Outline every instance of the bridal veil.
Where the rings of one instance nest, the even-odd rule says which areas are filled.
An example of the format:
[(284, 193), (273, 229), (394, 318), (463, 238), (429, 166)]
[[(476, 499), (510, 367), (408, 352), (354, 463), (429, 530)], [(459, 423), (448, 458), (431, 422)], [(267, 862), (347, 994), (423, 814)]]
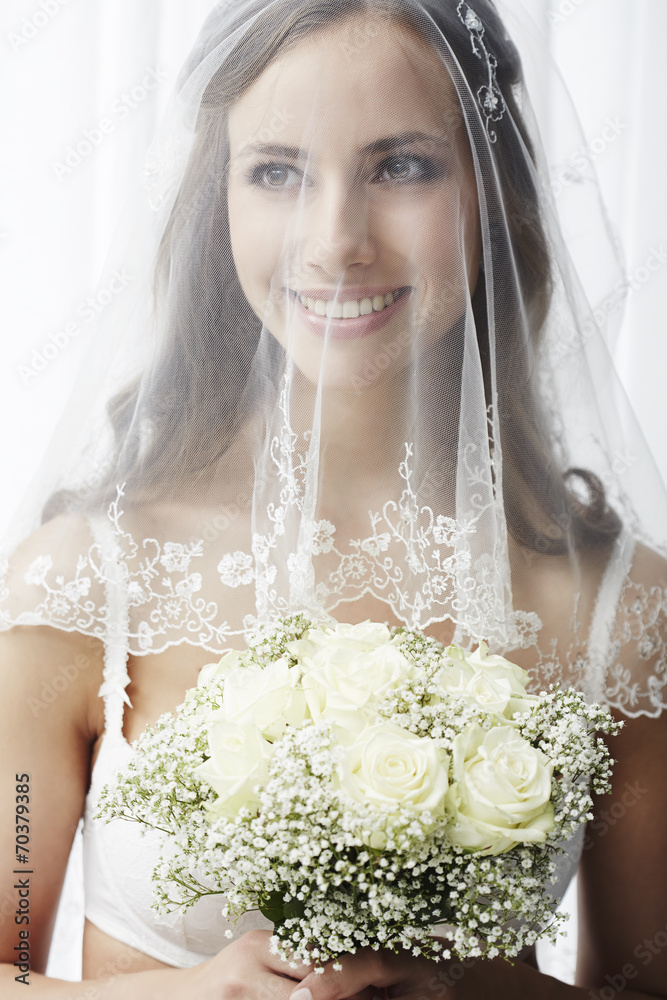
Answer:
[(44, 624), (108, 641), (121, 619), (129, 653), (148, 656), (185, 641), (216, 653), (242, 644), (245, 631), (293, 610), (354, 622), (367, 618), (424, 629), (446, 642), (487, 642), (528, 667), (536, 687), (563, 680), (631, 715), (659, 715), (666, 701), (664, 551), (667, 517), (664, 490), (612, 366), (604, 322), (582, 274), (593, 259), (611, 285), (621, 276), (592, 177), (555, 193), (524, 83), (519, 55), (495, 4), (481, 0), (229, 0), (213, 7), (179, 79), (168, 114), (152, 146), (121, 243), (129, 284), (101, 316), (73, 396), (5, 543), (0, 611), (1, 626)]

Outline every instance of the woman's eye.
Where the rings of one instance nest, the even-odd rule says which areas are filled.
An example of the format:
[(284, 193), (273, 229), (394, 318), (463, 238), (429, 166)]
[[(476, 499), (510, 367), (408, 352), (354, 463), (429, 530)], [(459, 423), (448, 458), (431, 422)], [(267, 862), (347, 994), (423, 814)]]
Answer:
[[(429, 158), (412, 154), (414, 155), (397, 155), (386, 159), (378, 166), (374, 179), (375, 183), (409, 183), (429, 180), (444, 175), (445, 169)], [(265, 190), (284, 191), (288, 190), (293, 191), (309, 184), (302, 171), (295, 167), (282, 162), (275, 162), (255, 165), (249, 172), (248, 179), (251, 184)]]
[(293, 188), (301, 184), (301, 173), (293, 167), (280, 163), (272, 163), (257, 166), (251, 171), (250, 180), (252, 184), (269, 189), (278, 189)]
[(440, 175), (442, 172), (435, 163), (426, 157), (411, 155), (395, 156), (384, 161), (379, 167), (378, 176), (380, 180), (394, 182), (405, 182), (427, 180)]

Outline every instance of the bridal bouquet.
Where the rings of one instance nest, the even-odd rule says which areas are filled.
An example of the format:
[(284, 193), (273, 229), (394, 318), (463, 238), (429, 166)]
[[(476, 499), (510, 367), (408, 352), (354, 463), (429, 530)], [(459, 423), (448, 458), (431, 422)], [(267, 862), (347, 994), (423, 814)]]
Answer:
[(611, 760), (598, 732), (615, 733), (619, 727), (602, 707), (588, 705), (578, 692), (555, 688), (538, 696), (526, 693), (527, 673), (482, 644), (473, 652), (443, 645), (419, 632), (368, 622), (355, 625), (316, 622), (297, 614), (258, 631), (245, 652), (231, 651), (205, 669), (176, 715), (164, 715), (137, 740), (135, 760), (101, 798), (101, 815), (134, 820), (170, 834), (170, 843), (154, 873), (158, 908), (188, 907), (205, 894), (224, 893), (224, 913), (231, 918), (256, 908), (274, 922), (273, 948), (287, 960), (321, 964), (365, 946), (408, 950), (431, 957), (516, 955), (540, 936), (555, 937), (559, 923), (547, 887), (563, 844), (591, 815), (591, 793), (608, 791)]

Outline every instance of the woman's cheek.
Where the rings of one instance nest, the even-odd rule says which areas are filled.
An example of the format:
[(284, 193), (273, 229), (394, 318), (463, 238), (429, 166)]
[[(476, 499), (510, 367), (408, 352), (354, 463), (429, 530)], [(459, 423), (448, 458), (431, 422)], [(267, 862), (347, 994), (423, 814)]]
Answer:
[(449, 232), (445, 228), (424, 234), (424, 239), (421, 246), (422, 258), (425, 262), (422, 275), (426, 290), (425, 304), (429, 319), (429, 326), (436, 335), (441, 335), (451, 328), (464, 314), (467, 307), (471, 278), (468, 271), (466, 256), (462, 250), (458, 234)]
[(230, 240), (235, 266), (243, 292), (258, 316), (263, 319), (275, 309), (274, 300), (279, 293), (278, 265), (279, 254), (274, 247), (281, 247), (281, 242), (272, 231), (270, 213), (262, 213), (254, 201), (235, 195), (230, 201), (229, 212)]
[[(436, 192), (434, 196), (421, 199), (410, 219), (404, 223), (404, 231), (407, 236), (402, 242), (405, 254), (411, 258), (411, 264), (429, 288), (431, 296), (438, 295), (444, 305), (454, 307), (457, 319), (465, 309), (470, 280), (476, 278), (478, 238), (475, 231), (473, 207), (460, 189), (456, 188), (453, 192), (443, 191)], [(461, 237), (462, 230), (470, 236)]]

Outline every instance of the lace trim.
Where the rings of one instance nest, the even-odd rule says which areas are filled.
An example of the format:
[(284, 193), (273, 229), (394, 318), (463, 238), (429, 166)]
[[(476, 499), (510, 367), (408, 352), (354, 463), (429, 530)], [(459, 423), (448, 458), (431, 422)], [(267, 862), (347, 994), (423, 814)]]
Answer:
[(623, 589), (630, 573), (636, 546), (634, 538), (624, 532), (619, 535), (609, 560), (600, 588), (595, 606), (589, 635), (588, 650), (587, 696), (592, 700), (601, 701), (604, 697), (605, 674), (613, 656), (612, 645), (612, 632)]
[(127, 665), (129, 624), (128, 590), (123, 584), (127, 574), (123, 562), (123, 554), (109, 522), (98, 518), (91, 518), (88, 523), (95, 542), (96, 551), (100, 554), (105, 590), (106, 623), (107, 627), (104, 642), (104, 661), (103, 682), (97, 694), (104, 699), (105, 723), (105, 733), (112, 734), (117, 737), (122, 737), (124, 706), (132, 707), (126, 688), (130, 681)]
[[(540, 686), (560, 680), (631, 714), (658, 714), (666, 703), (667, 671), (667, 588), (631, 578), (633, 540), (624, 534), (613, 552), (601, 586), (587, 643), (583, 639), (576, 598), (568, 630), (558, 629), (562, 639), (546, 636), (538, 613), (512, 610), (497, 567), (509, 564), (504, 539), (494, 522), (496, 502), (479, 446), (468, 442), (459, 458), (467, 482), (479, 485), (468, 516), (454, 520), (420, 502), (413, 486), (412, 446), (408, 443), (398, 471), (403, 484), (399, 498), (386, 502), (380, 511), (369, 512), (371, 533), (349, 541), (349, 552), (338, 546), (334, 522), (312, 517), (306, 498), (317, 470), (297, 448), (297, 438), (286, 421), (271, 442), (270, 457), (280, 489), (277, 502), (266, 503), (270, 530), (252, 534), (251, 553), (240, 549), (220, 554), (215, 571), (203, 539), (187, 542), (143, 538), (139, 543), (124, 526), (121, 487), (105, 518), (90, 518), (94, 543), (79, 555), (69, 578), (54, 568), (53, 557), (44, 553), (33, 559), (23, 574), (24, 583), (41, 589), (42, 598), (12, 616), (4, 606), (0, 613), (0, 629), (16, 624), (46, 624), (99, 637), (108, 648), (103, 693), (124, 688), (128, 680), (125, 663), (126, 653), (157, 653), (183, 640), (217, 653), (229, 648), (231, 638), (276, 615), (314, 605), (331, 613), (342, 603), (369, 594), (385, 602), (399, 620), (419, 629), (449, 619), (469, 642), (485, 637), (497, 650), (535, 649), (535, 660), (530, 663)], [(231, 592), (255, 584), (245, 606), (255, 610), (234, 628), (221, 616), (225, 598), (210, 599), (221, 586)], [(123, 703), (109, 707), (109, 729), (121, 732)], [(300, 523), (296, 551), (289, 549), (287, 523)], [(478, 540), (496, 538), (493, 556)], [(0, 596), (8, 604), (11, 590), (3, 579)], [(328, 568), (316, 583), (315, 566)]]
[[(657, 716), (667, 707), (667, 587), (657, 586), (648, 587), (629, 579), (624, 584), (620, 603), (624, 613), (617, 615), (612, 627), (610, 665), (605, 677), (604, 701), (631, 716), (642, 714)], [(622, 654), (628, 647), (634, 651), (633, 662), (638, 665), (633, 671), (624, 664)]]
[[(24, 611), (13, 618), (3, 610), (0, 625), (7, 628), (14, 624), (46, 624), (99, 637), (107, 646), (102, 696), (119, 690), (123, 696), (116, 702), (109, 700), (107, 724), (110, 731), (122, 731), (122, 705), (128, 701), (124, 689), (129, 679), (126, 667), (126, 652), (157, 653), (183, 639), (218, 653), (229, 646), (230, 637), (241, 633), (220, 620), (218, 603), (197, 598), (202, 576), (193, 570), (192, 563), (202, 555), (202, 543), (187, 544), (144, 539), (141, 548), (121, 526), (120, 496), (110, 507), (108, 519), (90, 519), (95, 541), (86, 555), (79, 556), (72, 579), (48, 576), (54, 561), (43, 554), (32, 561), (23, 576), (27, 583), (40, 586), (46, 596), (30, 611)], [(600, 590), (587, 643), (583, 640), (576, 602), (567, 630), (569, 645), (540, 633), (540, 618), (533, 612), (516, 614), (515, 622), (525, 621), (522, 646), (535, 649), (535, 684), (540, 687), (560, 680), (631, 715), (657, 715), (667, 704), (667, 588), (658, 584), (647, 585), (630, 577), (634, 541), (623, 535), (613, 553)], [(379, 516), (375, 516), (373, 535), (357, 541), (354, 554), (337, 554), (342, 579), (354, 578), (354, 560), (379, 561), (400, 594), (398, 573), (392, 578), (382, 561), (391, 533), (379, 530)], [(258, 570), (247, 553), (235, 552), (221, 559), (217, 571), (222, 582), (232, 588), (248, 585)], [(335, 528), (329, 521), (314, 522), (311, 535), (314, 554), (335, 552)], [(455, 527), (439, 516), (430, 523), (430, 536), (450, 545)], [(456, 553), (449, 553), (447, 561), (432, 554), (437, 569), (454, 576), (460, 567)], [(93, 581), (104, 586), (105, 603), (94, 602), (90, 597)], [(138, 624), (132, 629), (132, 609), (139, 610)], [(401, 513), (406, 507), (390, 505), (404, 525)], [(267, 579), (273, 572), (267, 558), (263, 563)], [(464, 626), (457, 625), (457, 635), (471, 635)], [(419, 568), (431, 569), (425, 557)], [(465, 536), (471, 526), (455, 531)], [(9, 592), (6, 584), (1, 589), (5, 598)], [(508, 643), (496, 648), (519, 648)], [(477, 598), (483, 590), (475, 583)]]

